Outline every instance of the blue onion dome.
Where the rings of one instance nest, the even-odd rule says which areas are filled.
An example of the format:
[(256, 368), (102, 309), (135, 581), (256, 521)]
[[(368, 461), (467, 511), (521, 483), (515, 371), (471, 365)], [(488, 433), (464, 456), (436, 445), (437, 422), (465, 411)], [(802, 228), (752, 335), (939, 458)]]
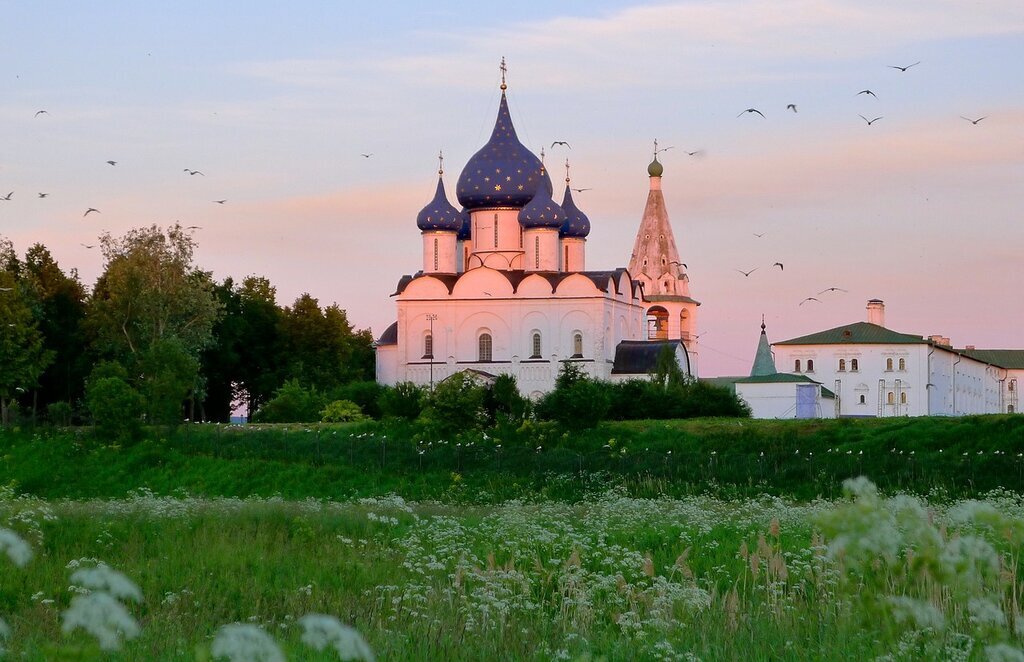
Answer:
[(550, 180), (543, 171), (542, 162), (519, 141), (510, 117), (506, 96), (502, 90), (497, 118), (490, 138), (486, 144), (472, 156), (465, 166), (457, 182), (457, 199), (468, 210), (505, 207), (522, 208), (530, 202), (537, 190), (539, 181), (547, 181), (550, 188)]
[[(518, 215), (519, 222), (524, 229), (541, 228), (560, 229), (566, 218), (566, 213), (552, 198), (548, 185), (537, 186), (536, 193), (526, 206), (521, 209)], [(546, 177), (542, 167), (541, 174)]]
[(435, 195), (432, 201), (425, 206), (419, 213), (417, 217), (417, 226), (421, 231), (440, 230), (459, 232), (462, 228), (463, 220), (459, 211), (448, 202), (444, 187), (440, 171)]
[(462, 224), (457, 236), (458, 240), (463, 241), (471, 239), (471, 215), (464, 207), (460, 212), (460, 216)]
[(576, 206), (572, 197), (568, 179), (567, 177), (564, 198), (561, 206), (566, 215), (566, 219), (560, 227), (560, 234), (564, 237), (584, 238), (589, 235), (591, 228), (591, 224), (588, 217)]

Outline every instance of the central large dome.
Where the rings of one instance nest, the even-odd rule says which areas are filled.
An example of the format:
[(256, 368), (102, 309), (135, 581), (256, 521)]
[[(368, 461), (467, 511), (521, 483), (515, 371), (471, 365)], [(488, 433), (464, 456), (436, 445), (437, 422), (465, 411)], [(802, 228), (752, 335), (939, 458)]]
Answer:
[(490, 138), (486, 144), (470, 158), (459, 177), (457, 184), (457, 199), (468, 210), (506, 207), (521, 208), (527, 205), (536, 193), (538, 185), (542, 181), (550, 188), (550, 180), (543, 170), (541, 161), (518, 140), (509, 112), (504, 90), (501, 96), (496, 122)]

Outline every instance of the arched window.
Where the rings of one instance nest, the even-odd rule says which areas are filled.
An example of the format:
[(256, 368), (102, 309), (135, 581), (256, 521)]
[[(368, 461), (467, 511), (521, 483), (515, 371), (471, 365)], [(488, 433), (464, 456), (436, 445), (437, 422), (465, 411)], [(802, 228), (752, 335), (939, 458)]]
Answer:
[(887, 397), (887, 403), (890, 404), (894, 404), (895, 402), (895, 396), (894, 392), (888, 392)]
[(814, 370), (814, 363), (813, 359), (808, 359), (807, 362), (807, 372), (813, 372)]
[(541, 342), (541, 335), (538, 331), (532, 334), (532, 354), (530, 358), (538, 359), (541, 358), (542, 345)]
[(668, 331), (669, 315), (666, 309), (660, 306), (652, 306), (647, 312), (648, 340), (668, 340)]
[(906, 392), (901, 392), (900, 397), (900, 403), (903, 404), (907, 404), (907, 396)]
[(866, 404), (866, 396), (862, 394), (860, 395), (859, 396), (859, 404)]
[(428, 332), (424, 337), (424, 351), (423, 358), (433, 358), (433, 341), (432, 334)]
[(850, 366), (851, 371), (858, 371), (858, 359), (851, 359), (851, 368)]
[(886, 361), (886, 366), (885, 370), (888, 371), (892, 371), (893, 369), (893, 359), (891, 358), (887, 358)]
[(576, 332), (573, 337), (573, 358), (581, 358), (583, 355), (583, 337), (582, 333)]
[(846, 360), (844, 359), (839, 359), (838, 367), (838, 371), (845, 371), (846, 369)]
[(801, 363), (800, 359), (796, 359), (794, 363), (794, 372), (801, 372)]
[(488, 333), (483, 333), (479, 336), (478, 345), (478, 361), (483, 362), (488, 362), (492, 361), (492, 336)]
[(1016, 379), (1012, 379), (1009, 383), (1009, 391), (1013, 392), (1014, 391), (1016, 390), (1016, 385), (1017, 381)]
[(898, 362), (898, 368), (901, 372), (906, 370), (906, 361), (904, 358), (900, 358)]

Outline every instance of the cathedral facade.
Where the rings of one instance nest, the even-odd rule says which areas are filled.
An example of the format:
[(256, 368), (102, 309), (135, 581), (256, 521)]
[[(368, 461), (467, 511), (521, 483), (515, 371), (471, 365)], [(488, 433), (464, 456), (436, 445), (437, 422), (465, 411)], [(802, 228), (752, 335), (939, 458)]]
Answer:
[(652, 185), (628, 269), (587, 270), (586, 245), (592, 223), (573, 200), (568, 171), (561, 203), (555, 202), (552, 181), (542, 161), (519, 142), (509, 112), (503, 80), (497, 118), (489, 141), (467, 162), (456, 183), (456, 197), (462, 209), (450, 204), (440, 167), (434, 199), (416, 216), (423, 246), (421, 271), (401, 278), (396, 289), (397, 319), (376, 342), (377, 381), (388, 385), (406, 381), (428, 386), (464, 370), (486, 379), (503, 373), (515, 376), (521, 392), (536, 397), (552, 389), (563, 362), (573, 362), (589, 376), (607, 381), (648, 376), (666, 346), (671, 350), (684, 373), (696, 375), (696, 303), (689, 295), (689, 278), (677, 252), (661, 191), (662, 166), (655, 157), (648, 170)]

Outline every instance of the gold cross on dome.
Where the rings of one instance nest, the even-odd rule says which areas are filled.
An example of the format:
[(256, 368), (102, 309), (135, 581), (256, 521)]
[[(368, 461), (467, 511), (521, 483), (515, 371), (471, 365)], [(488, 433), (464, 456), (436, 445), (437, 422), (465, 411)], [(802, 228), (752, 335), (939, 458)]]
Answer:
[(506, 88), (507, 90), (506, 79), (507, 67), (505, 58), (506, 57), (502, 56), (500, 65), (501, 77), (501, 84), (500, 88), (503, 92)]
[(439, 157), (438, 155), (439, 163), (439, 175), (443, 175), (443, 152), (439, 150)]

